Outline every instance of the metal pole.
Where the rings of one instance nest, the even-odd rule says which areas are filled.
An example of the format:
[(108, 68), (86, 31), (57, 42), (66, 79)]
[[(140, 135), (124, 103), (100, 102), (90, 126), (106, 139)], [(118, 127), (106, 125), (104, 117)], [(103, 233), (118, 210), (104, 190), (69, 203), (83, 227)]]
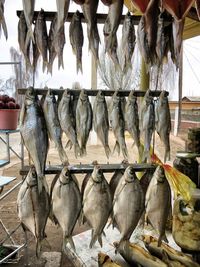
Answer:
[(178, 94), (179, 92), (178, 99), (178, 122), (177, 135), (178, 135), (180, 128), (181, 124), (181, 120), (182, 106), (182, 95), (183, 79), (183, 46), (182, 44), (180, 55), (179, 73), (179, 81), (178, 83), (179, 87)]

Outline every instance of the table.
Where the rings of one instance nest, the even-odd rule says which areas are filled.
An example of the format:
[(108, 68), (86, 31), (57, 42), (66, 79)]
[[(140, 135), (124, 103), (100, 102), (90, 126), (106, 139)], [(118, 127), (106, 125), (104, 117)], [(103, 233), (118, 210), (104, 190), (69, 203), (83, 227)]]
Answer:
[[(0, 130), (0, 139), (6, 146), (7, 150), (7, 159), (5, 160), (0, 160), (0, 167), (2, 167), (10, 163), (10, 151), (12, 151), (21, 161), (21, 166), (23, 169), (24, 163), (24, 148), (22, 140), (22, 137), (21, 140), (21, 153), (20, 155), (16, 152), (12, 146), (10, 146), (10, 135), (14, 133), (18, 133), (21, 131), (18, 129), (14, 130)], [(4, 139), (1, 135), (5, 135), (5, 137)]]

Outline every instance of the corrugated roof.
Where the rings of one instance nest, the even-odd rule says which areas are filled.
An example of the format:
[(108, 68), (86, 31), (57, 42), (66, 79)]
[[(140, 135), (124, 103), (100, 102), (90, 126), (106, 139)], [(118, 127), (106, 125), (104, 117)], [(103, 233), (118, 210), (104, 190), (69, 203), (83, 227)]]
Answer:
[[(200, 35), (200, 22), (189, 18), (186, 18), (184, 30), (183, 37), (184, 40)], [(134, 15), (141, 15), (141, 13), (137, 10), (133, 4), (132, 0), (124, 0), (124, 4), (126, 5), (130, 12), (134, 13)]]

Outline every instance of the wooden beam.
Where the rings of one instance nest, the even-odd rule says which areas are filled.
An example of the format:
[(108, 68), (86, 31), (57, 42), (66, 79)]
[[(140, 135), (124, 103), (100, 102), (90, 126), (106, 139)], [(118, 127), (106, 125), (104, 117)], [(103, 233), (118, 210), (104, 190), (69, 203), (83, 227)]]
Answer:
[[(101, 90), (105, 96), (111, 96), (117, 91), (113, 90), (105, 90), (101, 89), (97, 90), (91, 89), (85, 89), (85, 92), (86, 90), (88, 96), (96, 96), (99, 90)], [(120, 90), (122, 91), (118, 91), (118, 95), (121, 96), (128, 96), (130, 92), (130, 90)], [(36, 89), (35, 87), (35, 91), (36, 90), (38, 95), (44, 95), (47, 93), (47, 89)], [(144, 93), (146, 92), (137, 90), (138, 91), (134, 91), (134, 95), (137, 97), (142, 97), (146, 94)], [(57, 95), (61, 95), (63, 93), (63, 89), (52, 89), (53, 94)], [(18, 89), (18, 94), (24, 95), (26, 93), (27, 89), (23, 88), (19, 88), (21, 89)], [(73, 95), (78, 95), (80, 94), (80, 90), (78, 90), (70, 89), (70, 93)], [(161, 91), (151, 91), (150, 95), (157, 97), (160, 95)], [(168, 94), (170, 93), (166, 92), (166, 96), (170, 95)]]
[(188, 13), (187, 16), (189, 18), (199, 22), (200, 23), (197, 13), (196, 8), (192, 7), (191, 8)]
[[(96, 14), (97, 22), (99, 24), (104, 24), (108, 14), (102, 14), (98, 13), (100, 14)], [(54, 19), (55, 15), (58, 12), (53, 12), (45, 11), (45, 17), (46, 21), (52, 21)], [(141, 16), (133, 16), (133, 21), (135, 25), (138, 25), (140, 20)], [(69, 12), (67, 18), (66, 17), (66, 22), (70, 22), (74, 14), (74, 12)], [(36, 21), (39, 11), (35, 11), (34, 14), (33, 21)], [(82, 20), (82, 22), (86, 23), (85, 17), (84, 17), (83, 13), (80, 12)], [(123, 24), (124, 18), (126, 16), (122, 15), (121, 18), (120, 24)], [(21, 10), (17, 10), (17, 15), (19, 18), (22, 11)]]
[[(139, 172), (147, 170), (155, 170), (157, 166), (158, 165), (152, 164), (125, 164), (121, 163), (123, 164), (100, 164), (100, 167), (104, 174), (105, 173), (112, 173), (116, 171), (117, 170), (125, 170), (128, 166), (132, 166), (134, 168), (135, 172)], [(81, 164), (77, 165), (69, 165), (68, 169), (69, 169), (71, 173), (77, 174), (86, 173), (90, 173), (93, 171), (94, 167), (94, 165), (92, 164)], [(46, 174), (59, 174), (63, 168), (63, 166), (61, 165), (56, 165), (52, 166), (46, 166), (45, 173)], [(30, 168), (30, 166), (25, 166), (24, 168), (20, 170), (20, 175), (26, 175), (28, 172)]]

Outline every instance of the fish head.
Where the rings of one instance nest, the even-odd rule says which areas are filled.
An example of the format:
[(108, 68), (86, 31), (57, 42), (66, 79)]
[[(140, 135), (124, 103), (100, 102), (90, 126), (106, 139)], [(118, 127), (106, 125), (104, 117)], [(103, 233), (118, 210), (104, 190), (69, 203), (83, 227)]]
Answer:
[(166, 180), (164, 168), (163, 167), (159, 165), (156, 169), (155, 173), (156, 179), (158, 183), (162, 183)]
[(164, 89), (160, 94), (159, 98), (159, 102), (161, 105), (165, 105), (168, 101), (168, 99), (166, 95), (166, 91)]
[(125, 171), (124, 175), (125, 177), (125, 181), (128, 182), (132, 182), (136, 179), (137, 179), (135, 172), (132, 166), (128, 166)]
[(128, 97), (128, 101), (132, 103), (136, 103), (137, 102), (137, 98), (134, 94), (134, 90), (132, 90), (129, 95)]
[(103, 173), (99, 165), (96, 165), (96, 167), (95, 165), (92, 173), (92, 176), (91, 176), (94, 182), (99, 183), (101, 183), (103, 179)]
[(77, 10), (74, 14), (73, 18), (75, 21), (79, 21), (81, 19), (80, 12)]
[(69, 89), (65, 89), (67, 90), (64, 90), (64, 92), (62, 96), (63, 101), (65, 102), (69, 102), (71, 98), (71, 94)]
[(53, 103), (51, 102), (55, 103), (56, 101), (56, 99), (52, 89), (48, 89), (45, 100), (47, 103)]
[(83, 100), (83, 102), (88, 100), (88, 96), (86, 90), (82, 89), (80, 93), (79, 98), (82, 102)]
[(29, 186), (33, 186), (37, 185), (37, 175), (35, 167), (32, 165), (30, 168), (30, 169), (26, 178), (26, 181)]
[(105, 97), (102, 91), (100, 89), (97, 95), (97, 101), (100, 102), (104, 102), (105, 98)]
[(128, 30), (131, 26), (132, 22), (132, 18), (130, 12), (127, 12), (126, 16), (125, 14), (124, 25), (125, 30)]
[(29, 87), (26, 92), (25, 97), (25, 103), (26, 105), (30, 105), (34, 103), (37, 99), (37, 96), (36, 91), (33, 87)]
[(71, 179), (71, 175), (69, 170), (67, 166), (65, 166), (62, 170), (61, 174), (59, 178), (59, 179), (61, 183), (65, 184), (69, 183)]

